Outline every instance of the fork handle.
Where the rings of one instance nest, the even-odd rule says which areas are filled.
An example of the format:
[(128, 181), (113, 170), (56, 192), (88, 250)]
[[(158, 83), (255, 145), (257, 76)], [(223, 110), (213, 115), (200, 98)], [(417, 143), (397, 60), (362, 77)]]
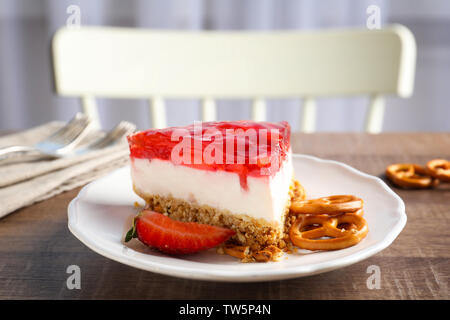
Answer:
[(27, 161), (31, 161), (41, 159), (49, 156), (43, 154), (36, 149), (32, 147), (26, 146), (11, 146), (9, 147), (0, 148), (0, 165), (8, 164)]

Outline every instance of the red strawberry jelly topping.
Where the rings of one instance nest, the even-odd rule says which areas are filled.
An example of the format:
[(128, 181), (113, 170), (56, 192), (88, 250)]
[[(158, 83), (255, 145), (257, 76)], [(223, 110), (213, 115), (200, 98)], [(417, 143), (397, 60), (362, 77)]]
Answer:
[(184, 127), (172, 127), (161, 129), (151, 129), (133, 134), (128, 137), (131, 158), (168, 160), (180, 165), (183, 165), (198, 169), (215, 171), (220, 170), (237, 173), (240, 177), (241, 186), (247, 191), (247, 176), (255, 176), (274, 175), (279, 169), (281, 164), (285, 159), (290, 148), (290, 125), (285, 121), (278, 123), (246, 121), (224, 121), (220, 122), (200, 122)]

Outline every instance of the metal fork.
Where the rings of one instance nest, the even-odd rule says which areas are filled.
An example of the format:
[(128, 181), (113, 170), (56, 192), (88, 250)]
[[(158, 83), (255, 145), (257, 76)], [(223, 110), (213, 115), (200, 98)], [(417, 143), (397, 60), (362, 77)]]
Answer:
[(84, 137), (87, 135), (91, 128), (89, 119), (85, 114), (77, 113), (73, 119), (69, 123), (47, 138), (40, 142), (32, 146), (11, 146), (0, 149), (0, 165), (9, 163), (36, 160), (50, 158), (57, 158), (67, 154), (73, 151)]
[(74, 154), (80, 155), (92, 151), (105, 148), (115, 144), (116, 143), (125, 136), (130, 134), (134, 132), (136, 128), (134, 124), (126, 121), (122, 121), (105, 135), (90, 143), (87, 146), (74, 150)]

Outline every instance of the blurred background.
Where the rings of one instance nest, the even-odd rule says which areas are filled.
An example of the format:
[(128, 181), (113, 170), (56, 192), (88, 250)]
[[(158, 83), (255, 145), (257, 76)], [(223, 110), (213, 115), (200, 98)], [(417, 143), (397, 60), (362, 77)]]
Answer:
[[(417, 46), (417, 60), (414, 95), (407, 99), (387, 97), (383, 131), (450, 131), (450, 0), (404, 0), (386, 1), (339, 0), (167, 0), (163, 1), (143, 0), (82, 0), (0, 0), (0, 130), (28, 128), (52, 120), (69, 120), (80, 108), (80, 101), (76, 98), (59, 97), (54, 93), (50, 52), (51, 37), (57, 29), (65, 25), (69, 15), (66, 11), (69, 5), (78, 5), (81, 10), (81, 24), (163, 29), (190, 30), (306, 30), (349, 27), (365, 27), (368, 15), (365, 11), (369, 5), (376, 5), (380, 7), (382, 25), (397, 23), (407, 26), (415, 35)], [(368, 99), (364, 97), (318, 99), (317, 131), (361, 131)], [(124, 100), (98, 99), (102, 127), (109, 128), (121, 120), (128, 120), (136, 123), (139, 128), (149, 128), (151, 118), (147, 102), (143, 100)], [(167, 105), (168, 125), (184, 125), (200, 118), (200, 100), (168, 100)], [(286, 100), (268, 100), (268, 116), (269, 121), (289, 120), (294, 130), (299, 129), (302, 101), (298, 99)], [(218, 101), (218, 119), (223, 120), (250, 119), (250, 100)]]

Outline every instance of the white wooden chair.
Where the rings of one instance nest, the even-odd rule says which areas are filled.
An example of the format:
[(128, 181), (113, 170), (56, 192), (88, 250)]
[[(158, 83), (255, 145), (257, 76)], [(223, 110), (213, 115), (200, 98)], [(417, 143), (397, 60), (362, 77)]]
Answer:
[(301, 131), (312, 132), (315, 126), (315, 96), (370, 95), (370, 105), (365, 126), (366, 131), (376, 133), (381, 131), (384, 111), (383, 95), (411, 96), (413, 90), (416, 50), (414, 37), (408, 29), (400, 25), (394, 25), (379, 30), (355, 29), (309, 32), (207, 32), (155, 31), (139, 29), (103, 27), (62, 28), (54, 36), (52, 45), (56, 90), (59, 95), (81, 97), (83, 110), (98, 122), (98, 115), (95, 97), (124, 98), (145, 98), (150, 100), (153, 127), (166, 127), (164, 98), (202, 98), (202, 117), (204, 121), (216, 119), (215, 98), (253, 98), (252, 119), (265, 120), (265, 98), (304, 98), (301, 122)]

